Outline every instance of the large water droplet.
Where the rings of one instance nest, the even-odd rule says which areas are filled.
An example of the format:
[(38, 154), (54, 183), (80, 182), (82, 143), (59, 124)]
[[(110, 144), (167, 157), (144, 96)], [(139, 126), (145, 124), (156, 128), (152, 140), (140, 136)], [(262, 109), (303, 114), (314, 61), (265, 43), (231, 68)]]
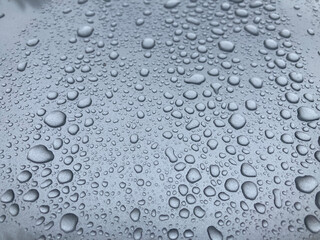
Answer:
[(35, 163), (39, 163), (39, 164), (48, 162), (53, 160), (54, 159), (54, 155), (52, 151), (48, 150), (46, 146), (40, 144), (35, 146), (30, 149), (27, 156), (28, 160), (29, 160)]
[(77, 32), (78, 36), (83, 37), (87, 37), (91, 36), (92, 32), (93, 34), (94, 28), (92, 26), (88, 26), (87, 25), (83, 26), (79, 28), (78, 28)]
[(68, 214), (63, 215), (60, 222), (60, 226), (61, 230), (65, 232), (66, 233), (73, 232), (75, 230), (78, 223), (78, 218), (75, 214), (71, 213), (66, 213)]

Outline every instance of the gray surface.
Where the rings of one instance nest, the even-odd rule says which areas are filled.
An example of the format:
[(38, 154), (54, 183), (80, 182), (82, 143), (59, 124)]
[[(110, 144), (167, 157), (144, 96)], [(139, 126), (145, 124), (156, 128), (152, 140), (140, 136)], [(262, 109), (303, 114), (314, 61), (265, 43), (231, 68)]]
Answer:
[(89, 0), (83, 3), (75, 1), (11, 1), (1, 0), (0, 5), (0, 30), (0, 77), (1, 83), (0, 106), (0, 130), (2, 138), (0, 145), (0, 239), (211, 239), (295, 239), (320, 239), (320, 225), (319, 160), (319, 119), (320, 115), (319, 96), (319, 3), (315, 1), (179, 1), (112, 1)]

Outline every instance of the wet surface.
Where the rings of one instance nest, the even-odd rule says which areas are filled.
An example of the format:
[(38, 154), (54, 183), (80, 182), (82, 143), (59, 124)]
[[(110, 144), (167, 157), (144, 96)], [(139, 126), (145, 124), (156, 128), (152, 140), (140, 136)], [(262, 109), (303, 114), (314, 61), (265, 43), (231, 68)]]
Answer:
[(83, 0), (71, 1), (0, 1), (0, 77), (1, 83), (0, 108), (0, 239), (133, 239), (137, 240), (162, 239), (241, 239), (320, 239), (320, 191), (319, 187), (320, 137), (320, 116), (319, 23), (319, 3), (315, 1), (245, 1), (241, 0), (209, 1), (192, 0), (144, 1)]

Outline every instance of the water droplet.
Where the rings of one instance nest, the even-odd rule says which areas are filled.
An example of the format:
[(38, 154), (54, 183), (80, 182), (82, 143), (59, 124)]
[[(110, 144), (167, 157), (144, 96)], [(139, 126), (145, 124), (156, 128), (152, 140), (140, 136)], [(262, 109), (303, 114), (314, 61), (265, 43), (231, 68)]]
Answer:
[(242, 115), (235, 113), (236, 114), (232, 114), (228, 121), (229, 121), (229, 124), (234, 128), (238, 130), (239, 129), (243, 128), (245, 126), (246, 122), (246, 120)]
[(5, 191), (2, 195), (0, 201), (1, 199), (1, 202), (5, 203), (9, 203), (13, 201), (15, 197), (15, 195), (12, 189), (9, 189)]
[(296, 188), (300, 191), (304, 193), (309, 193), (313, 192), (316, 187), (318, 186), (318, 182), (314, 177), (309, 175), (305, 175), (305, 176), (296, 177), (295, 180)]
[(151, 38), (147, 38), (143, 39), (143, 40), (141, 44), (144, 49), (151, 49), (155, 47), (155, 40)]
[(218, 45), (220, 50), (227, 52), (233, 52), (233, 51), (235, 47), (234, 43), (233, 43), (229, 41), (223, 40), (219, 42)]
[(199, 181), (199, 179), (200, 181), (202, 177), (198, 169), (194, 168), (191, 168), (188, 172), (186, 176), (186, 179), (191, 183), (195, 183)]
[(206, 78), (201, 74), (196, 74), (192, 75), (189, 79), (185, 79), (185, 81), (186, 83), (199, 85), (203, 83), (204, 82)]
[(57, 111), (53, 111), (47, 115), (44, 121), (48, 126), (55, 128), (63, 126), (66, 122), (66, 116), (63, 112), (56, 110)]
[(77, 32), (78, 36), (83, 37), (83, 38), (91, 36), (94, 30), (95, 29), (91, 26), (84, 25), (86, 26), (80, 26), (82, 27), (78, 28)]
[(42, 163), (46, 163), (53, 160), (54, 158), (54, 153), (53, 155), (52, 151), (48, 150), (46, 146), (40, 144), (31, 148), (28, 153), (27, 158), (32, 162), (41, 164)]

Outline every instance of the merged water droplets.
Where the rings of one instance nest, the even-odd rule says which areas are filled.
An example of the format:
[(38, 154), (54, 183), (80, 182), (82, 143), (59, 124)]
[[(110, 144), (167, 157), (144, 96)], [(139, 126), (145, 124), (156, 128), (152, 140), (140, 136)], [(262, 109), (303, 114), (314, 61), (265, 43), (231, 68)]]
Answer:
[(297, 109), (297, 116), (299, 120), (304, 121), (311, 121), (318, 120), (320, 117), (319, 113), (317, 113), (314, 109), (302, 106)]
[(206, 78), (201, 74), (196, 74), (192, 75), (189, 79), (185, 79), (185, 81), (186, 83), (199, 85), (203, 83), (204, 82)]
[(312, 176), (308, 175), (304, 175), (306, 176), (302, 176), (296, 177), (295, 182), (296, 186), (298, 190), (304, 193), (310, 193), (318, 186), (318, 182), (316, 178)]
[(34, 163), (39, 163), (37, 164), (46, 163), (53, 160), (54, 159), (54, 155), (52, 151), (51, 151), (45, 146), (41, 144), (37, 145), (36, 145), (30, 148), (27, 155), (27, 159)]

